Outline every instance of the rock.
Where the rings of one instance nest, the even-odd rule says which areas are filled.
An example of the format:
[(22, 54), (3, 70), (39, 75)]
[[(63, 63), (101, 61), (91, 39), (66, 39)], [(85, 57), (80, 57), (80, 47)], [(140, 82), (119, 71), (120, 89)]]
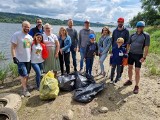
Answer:
[(107, 113), (108, 112), (108, 108), (106, 107), (101, 107), (99, 110), (100, 113)]
[(122, 100), (124, 101), (122, 102), (127, 102), (129, 100), (126, 98)]
[(63, 119), (66, 120), (72, 120), (74, 115), (73, 111), (72, 110), (68, 110), (66, 115), (63, 115)]
[(111, 101), (112, 101), (116, 100), (112, 97), (109, 97), (110, 102)]
[(159, 109), (160, 105), (160, 99), (155, 99), (153, 102), (155, 106), (157, 106)]

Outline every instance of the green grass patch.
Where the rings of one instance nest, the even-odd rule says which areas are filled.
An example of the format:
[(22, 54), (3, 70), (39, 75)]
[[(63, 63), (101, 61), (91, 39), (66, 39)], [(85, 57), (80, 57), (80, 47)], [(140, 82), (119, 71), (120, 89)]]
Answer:
[(10, 63), (8, 66), (9, 70), (11, 73), (11, 77), (15, 78), (18, 77), (19, 73), (18, 75), (18, 69), (17, 65), (13, 64), (15, 63)]

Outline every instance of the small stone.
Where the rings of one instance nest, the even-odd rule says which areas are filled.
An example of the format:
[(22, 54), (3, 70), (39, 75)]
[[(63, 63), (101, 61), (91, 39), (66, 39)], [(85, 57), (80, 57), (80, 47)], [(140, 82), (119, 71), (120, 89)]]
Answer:
[(155, 106), (156, 104), (157, 108), (160, 108), (160, 99), (155, 99), (153, 103), (154, 103)]
[(113, 97), (109, 97), (110, 102), (111, 101), (114, 101), (114, 98)]
[(129, 100), (126, 98), (122, 100), (124, 101), (122, 102), (127, 102)]
[(21, 98), (24, 98), (24, 95), (21, 95)]
[(106, 107), (101, 107), (99, 110), (100, 113), (107, 113), (108, 112), (108, 108)]
[(3, 89), (4, 87), (5, 86), (0, 86), (0, 89)]
[(72, 120), (74, 115), (73, 111), (72, 110), (68, 110), (66, 115), (63, 115), (63, 119), (66, 120)]

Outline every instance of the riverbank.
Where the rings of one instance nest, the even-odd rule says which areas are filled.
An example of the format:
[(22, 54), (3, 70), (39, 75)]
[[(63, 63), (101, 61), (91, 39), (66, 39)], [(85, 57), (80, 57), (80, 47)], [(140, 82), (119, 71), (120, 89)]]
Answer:
[[(19, 119), (22, 120), (62, 120), (62, 117), (69, 109), (73, 111), (74, 117), (73, 115), (73, 120), (132, 120), (160, 120), (160, 82), (159, 80), (160, 76), (157, 74), (160, 67), (160, 57), (159, 59), (160, 51), (159, 53), (160, 43), (159, 39), (160, 35), (160, 29), (152, 27), (149, 27), (145, 30), (151, 34), (151, 41), (150, 52), (151, 52), (147, 58), (147, 60), (144, 64), (142, 68), (141, 78), (140, 85), (140, 92), (138, 95), (134, 95), (132, 91), (133, 91), (134, 85), (127, 87), (123, 87), (123, 83), (128, 79), (127, 74), (127, 67), (125, 67), (122, 81), (118, 82), (115, 86), (109, 83), (110, 80), (107, 78), (102, 78), (102, 76), (95, 77), (96, 82), (100, 82), (104, 80), (106, 81), (106, 86), (104, 91), (96, 97), (93, 101), (88, 104), (81, 104), (76, 102), (72, 100), (72, 96), (73, 92), (67, 93), (69, 92), (61, 92), (55, 101), (41, 101), (39, 98), (39, 93), (36, 89), (31, 91), (32, 96), (29, 98), (22, 98), (23, 103), (22, 106), (18, 112)], [(20, 79), (19, 77), (14, 79), (10, 77), (5, 80), (3, 89), (0, 89), (0, 93), (7, 92), (12, 92), (20, 94), (21, 92)], [(30, 79), (28, 84), (35, 85), (35, 75), (32, 70)], [(109, 57), (105, 61), (105, 68), (107, 72), (110, 69), (109, 64)], [(108, 113), (100, 113), (99, 110), (102, 107), (108, 107)], [(93, 71), (95, 76), (96, 74), (97, 66), (94, 66)], [(80, 60), (80, 56), (78, 52), (77, 59), (78, 64)], [(98, 58), (97, 56), (94, 63), (98, 63)], [(70, 69), (73, 70), (72, 64)]]

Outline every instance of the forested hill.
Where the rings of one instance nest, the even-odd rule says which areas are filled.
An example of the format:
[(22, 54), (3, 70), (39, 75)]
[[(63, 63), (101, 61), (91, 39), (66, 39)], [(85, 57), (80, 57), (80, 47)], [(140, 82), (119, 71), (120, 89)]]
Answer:
[[(43, 21), (43, 23), (49, 23), (53, 25), (66, 25), (67, 21), (67, 20), (54, 19), (50, 18), (45, 18), (37, 16), (32, 15), (28, 15), (16, 13), (10, 13), (0, 12), (0, 22), (7, 23), (22, 23), (22, 21), (27, 20), (32, 24), (35, 24), (35, 22), (37, 18), (41, 18)], [(74, 21), (74, 25), (79, 26), (81, 26), (85, 23), (82, 21)], [(94, 27), (98, 26), (96, 27), (101, 26), (99, 27), (104, 26), (104, 24), (98, 23), (91, 23), (91, 26), (96, 26)]]

